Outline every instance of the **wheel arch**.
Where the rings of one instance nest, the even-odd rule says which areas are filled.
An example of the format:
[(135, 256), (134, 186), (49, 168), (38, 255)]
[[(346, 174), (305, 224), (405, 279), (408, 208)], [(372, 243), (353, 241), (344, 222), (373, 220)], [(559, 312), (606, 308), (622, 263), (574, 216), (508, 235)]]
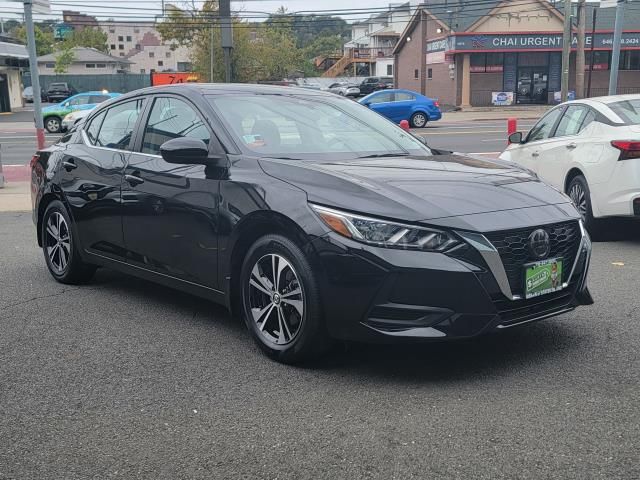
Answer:
[(585, 174), (584, 173), (580, 168), (576, 167), (572, 167), (567, 173), (565, 179), (563, 192), (568, 194), (568, 188), (572, 180), (578, 176), (582, 176), (586, 178)]
[(222, 273), (227, 292), (228, 306), (234, 316), (240, 312), (240, 277), (239, 273), (246, 254), (251, 247), (260, 237), (270, 234), (279, 234), (292, 241), (306, 252), (309, 252), (311, 239), (295, 221), (283, 214), (273, 211), (257, 211), (247, 215), (236, 226), (229, 243), (231, 251), (228, 264), (224, 265)]
[(38, 246), (42, 247), (42, 219), (46, 210), (50, 203), (56, 200), (62, 201), (61, 197), (57, 193), (49, 192), (44, 194), (39, 201), (37, 211), (37, 222), (36, 220), (37, 238)]

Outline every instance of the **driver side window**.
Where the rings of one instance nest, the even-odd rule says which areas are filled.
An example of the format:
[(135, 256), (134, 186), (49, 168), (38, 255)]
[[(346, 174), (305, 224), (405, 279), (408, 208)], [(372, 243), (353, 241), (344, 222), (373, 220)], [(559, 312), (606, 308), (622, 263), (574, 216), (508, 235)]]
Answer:
[(69, 105), (71, 106), (84, 105), (89, 103), (89, 96), (87, 95), (83, 95), (75, 98), (69, 101)]
[(392, 94), (390, 93), (382, 93), (377, 95), (370, 99), (369, 104), (374, 104), (390, 102), (392, 101)]
[(534, 141), (543, 140), (549, 138), (555, 124), (562, 112), (563, 108), (556, 108), (545, 115), (530, 131), (527, 137), (526, 143)]

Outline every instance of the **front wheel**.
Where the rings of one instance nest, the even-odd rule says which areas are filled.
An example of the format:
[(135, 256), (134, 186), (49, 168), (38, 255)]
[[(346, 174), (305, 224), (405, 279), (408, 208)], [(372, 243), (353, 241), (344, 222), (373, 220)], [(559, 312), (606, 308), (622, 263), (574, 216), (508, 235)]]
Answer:
[(410, 123), (413, 128), (422, 128), (426, 126), (428, 122), (428, 118), (426, 114), (422, 112), (416, 112), (411, 116), (410, 120)]
[(78, 246), (71, 227), (71, 220), (62, 202), (56, 200), (49, 204), (43, 216), (41, 228), (42, 246), (46, 263), (50, 273), (58, 282), (69, 284), (79, 284), (88, 282), (95, 272), (96, 267), (83, 262), (78, 252)]
[(61, 128), (61, 120), (60, 118), (55, 116), (50, 116), (52, 117), (47, 117), (45, 120), (45, 126), (46, 130), (50, 133), (56, 133), (60, 132)]
[(321, 298), (315, 274), (306, 255), (295, 243), (280, 235), (266, 235), (255, 242), (245, 257), (240, 276), (242, 291), (243, 316), (248, 329), (258, 345), (269, 357), (284, 363), (297, 363), (318, 356), (328, 350), (330, 343), (322, 315)]

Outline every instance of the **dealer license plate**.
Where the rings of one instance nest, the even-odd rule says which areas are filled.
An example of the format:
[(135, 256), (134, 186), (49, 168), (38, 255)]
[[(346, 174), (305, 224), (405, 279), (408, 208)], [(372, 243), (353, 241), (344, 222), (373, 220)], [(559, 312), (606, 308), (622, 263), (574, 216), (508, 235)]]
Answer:
[(551, 293), (562, 289), (563, 265), (563, 258), (552, 258), (525, 265), (525, 298), (527, 299)]

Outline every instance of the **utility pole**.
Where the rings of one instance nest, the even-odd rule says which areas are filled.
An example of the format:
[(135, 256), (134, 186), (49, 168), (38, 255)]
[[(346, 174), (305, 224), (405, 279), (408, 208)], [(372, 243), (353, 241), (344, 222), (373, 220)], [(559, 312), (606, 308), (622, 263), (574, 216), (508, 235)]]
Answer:
[(572, 40), (571, 35), (571, 0), (565, 0), (564, 11), (564, 25), (563, 40), (562, 63), (561, 92), (561, 101), (564, 102), (568, 100), (569, 80), (570, 58), (571, 44)]
[[(586, 6), (586, 0), (579, 0), (578, 7), (578, 22), (577, 41), (576, 64), (576, 98), (584, 98), (585, 65), (585, 40)], [(592, 44), (594, 40), (592, 36)]]
[(209, 82), (212, 83), (214, 82), (214, 28), (213, 19), (211, 19), (210, 32), (210, 75)]
[(230, 0), (219, 0), (219, 12), (221, 28), (221, 45), (223, 49), (225, 73), (225, 82), (230, 83), (233, 77), (232, 72), (232, 62), (233, 40), (232, 26), (231, 19)]
[(617, 5), (614, 31), (612, 56), (610, 72), (609, 91), (609, 95), (615, 95), (617, 92), (618, 74), (620, 55), (622, 31), (626, 1), (627, 0), (618, 0)]
[(37, 143), (38, 149), (42, 149), (45, 145), (45, 141), (41, 101), (39, 75), (37, 63), (37, 59), (34, 28), (32, 11), (33, 5), (33, 0), (24, 0), (24, 14), (27, 37), (27, 45), (29, 57), (29, 65), (32, 84), (34, 111), (36, 131)]
[(595, 58), (595, 53), (594, 49), (595, 45), (595, 36), (597, 16), (598, 8), (593, 8), (592, 13), (592, 26), (590, 54), (590, 62), (588, 84), (586, 98), (590, 98), (591, 96), (592, 74), (594, 66)]

